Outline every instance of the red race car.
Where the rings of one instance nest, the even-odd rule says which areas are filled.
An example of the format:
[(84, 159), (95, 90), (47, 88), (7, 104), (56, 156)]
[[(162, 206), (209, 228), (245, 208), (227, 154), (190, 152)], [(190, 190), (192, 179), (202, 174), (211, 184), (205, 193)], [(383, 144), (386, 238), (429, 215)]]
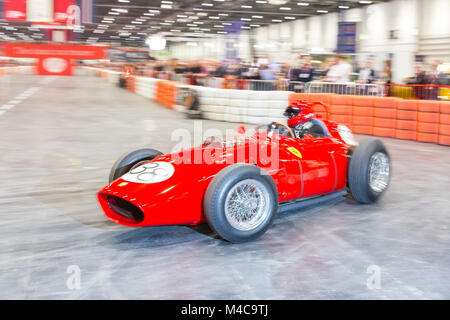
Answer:
[(200, 146), (180, 152), (166, 155), (152, 149), (142, 149), (126, 154), (116, 161), (110, 173), (109, 184), (98, 192), (98, 200), (107, 217), (114, 222), (133, 227), (183, 224), (192, 225), (207, 222), (212, 229), (224, 239), (236, 243), (255, 239), (268, 229), (277, 212), (298, 208), (331, 198), (345, 196), (348, 192), (358, 203), (367, 204), (377, 201), (389, 185), (391, 168), (389, 155), (382, 141), (375, 139), (367, 139), (357, 144), (348, 128), (331, 121), (321, 119), (312, 112), (311, 105), (297, 101), (287, 108), (285, 114), (288, 118), (288, 125), (277, 123), (258, 127), (253, 135), (243, 135), (228, 141), (222, 141), (216, 137), (209, 138)]

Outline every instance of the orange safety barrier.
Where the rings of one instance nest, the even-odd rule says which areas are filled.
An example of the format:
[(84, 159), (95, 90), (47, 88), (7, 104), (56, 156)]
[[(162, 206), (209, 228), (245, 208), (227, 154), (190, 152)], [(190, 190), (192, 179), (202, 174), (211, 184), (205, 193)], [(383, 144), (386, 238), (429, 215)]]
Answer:
[(443, 124), (450, 124), (450, 114), (445, 114), (441, 113), (440, 116), (440, 123)]
[(134, 92), (136, 92), (136, 80), (134, 76), (128, 76), (126, 79), (126, 88), (131, 91)]
[(177, 91), (176, 84), (178, 83), (171, 81), (160, 81), (156, 83), (156, 89), (154, 101), (158, 102), (170, 108), (174, 108)]
[(225, 77), (222, 86), (223, 89), (238, 89), (242, 90), (244, 89), (248, 89), (248, 80), (244, 79), (226, 78)]
[(313, 94), (303, 93), (292, 93), (289, 98), (289, 102), (300, 99), (310, 102), (318, 101), (328, 105), (329, 119), (345, 125), (352, 129), (354, 133), (420, 141), (450, 146), (450, 101), (408, 100), (392, 97), (359, 96), (317, 93)]

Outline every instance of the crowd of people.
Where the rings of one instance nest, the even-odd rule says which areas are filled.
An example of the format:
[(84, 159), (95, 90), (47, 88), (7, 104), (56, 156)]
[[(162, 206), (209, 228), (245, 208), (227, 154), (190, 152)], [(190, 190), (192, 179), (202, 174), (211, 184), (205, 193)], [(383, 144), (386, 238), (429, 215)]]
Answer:
[[(162, 78), (166, 77), (173, 78), (177, 76), (195, 75), (199, 77), (212, 77), (255, 80), (266, 80), (270, 81), (287, 79), (291, 81), (308, 82), (315, 80), (329, 82), (344, 83), (354, 81), (360, 83), (372, 83), (377, 82), (390, 83), (392, 79), (391, 60), (385, 60), (382, 70), (375, 70), (373, 58), (368, 58), (361, 67), (356, 63), (351, 64), (346, 56), (338, 55), (326, 58), (323, 62), (313, 60), (311, 56), (306, 55), (288, 63), (273, 62), (267, 57), (254, 58), (252, 62), (239, 59), (227, 59), (221, 62), (207, 59), (187, 61), (177, 59), (163, 60), (154, 60), (134, 63), (136, 75), (155, 75)], [(424, 84), (447, 85), (445, 75), (437, 70), (442, 61), (433, 61), (429, 66), (422, 63), (416, 63), (415, 77), (406, 79), (404, 83), (413, 84)]]
[[(381, 69), (375, 69), (375, 59), (367, 58), (361, 65), (345, 56), (341, 55), (329, 56), (323, 61), (315, 60), (309, 55), (303, 55), (284, 63), (273, 62), (268, 56), (256, 57), (251, 61), (246, 61), (239, 59), (228, 59), (221, 61), (206, 59), (187, 61), (177, 59), (161, 60), (154, 59), (147, 61), (132, 63), (133, 74), (177, 81), (194, 85), (215, 86), (214, 79), (223, 79), (217, 86), (224, 87), (224, 79), (228, 79), (226, 85), (230, 88), (260, 90), (280, 90), (301, 91), (305, 88), (302, 84), (318, 81), (325, 83), (320, 90), (331, 90), (326, 92), (333, 92), (338, 89), (349, 89), (348, 83), (358, 84), (365, 90), (372, 90), (370, 86), (361, 86), (365, 84), (374, 85), (378, 91), (382, 90), (384, 95), (391, 95), (392, 71), (392, 64), (391, 60), (384, 61)], [(443, 62), (434, 60), (429, 66), (423, 63), (417, 63), (414, 77), (404, 79), (404, 84), (412, 85), (416, 98), (437, 98), (438, 88), (435, 88), (433, 92), (424, 90), (416, 85), (428, 85), (441, 86), (450, 85), (448, 75), (439, 71), (438, 66)], [(122, 64), (118, 63), (116, 68), (120, 69)]]

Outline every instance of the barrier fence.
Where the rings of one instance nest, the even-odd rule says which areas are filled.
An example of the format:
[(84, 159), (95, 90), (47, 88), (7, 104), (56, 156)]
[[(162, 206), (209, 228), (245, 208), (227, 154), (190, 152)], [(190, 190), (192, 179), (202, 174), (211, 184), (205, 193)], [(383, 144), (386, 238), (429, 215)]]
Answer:
[[(235, 88), (231, 89), (214, 88), (205, 86), (191, 86), (197, 93), (204, 118), (213, 120), (255, 124), (264, 124), (272, 122), (284, 122), (283, 112), (290, 101), (301, 99), (310, 102), (322, 102), (329, 107), (326, 113), (321, 105), (315, 112), (324, 118), (346, 125), (355, 133), (434, 143), (450, 146), (450, 101), (442, 101), (407, 99), (370, 95), (344, 95), (333, 93), (318, 93), (283, 91), (259, 91)], [(127, 81), (127, 89), (165, 105), (170, 108), (177, 108), (176, 104), (178, 88), (187, 87), (185, 83), (142, 77), (131, 76)], [(90, 72), (111, 82), (118, 81), (117, 74), (112, 74), (108, 71), (91, 68)]]
[(34, 68), (33, 66), (13, 66), (11, 67), (0, 67), (0, 76), (11, 74), (31, 74)]
[(310, 93), (332, 93), (344, 95), (350, 95), (373, 96), (386, 96), (386, 86), (379, 84), (363, 84), (354, 82), (340, 83), (334, 83), (326, 82), (314, 81), (306, 83), (306, 88), (305, 92)]
[(418, 85), (410, 84), (412, 85), (400, 84), (393, 83), (389, 85), (389, 89), (390, 95), (406, 99), (436, 100), (450, 100), (450, 86), (432, 85)]
[(390, 84), (379, 84), (375, 83), (369, 84), (363, 84), (354, 82), (338, 83), (315, 81), (305, 83), (292, 81), (286, 79), (274, 80), (259, 80), (209, 77), (194, 75), (184, 75), (176, 74), (172, 77), (175, 81), (191, 85), (196, 85), (214, 88), (230, 89), (264, 91), (291, 91), (299, 93), (332, 93), (344, 95), (377, 96), (393, 96), (408, 99), (443, 100), (450, 100), (450, 86), (422, 85)]

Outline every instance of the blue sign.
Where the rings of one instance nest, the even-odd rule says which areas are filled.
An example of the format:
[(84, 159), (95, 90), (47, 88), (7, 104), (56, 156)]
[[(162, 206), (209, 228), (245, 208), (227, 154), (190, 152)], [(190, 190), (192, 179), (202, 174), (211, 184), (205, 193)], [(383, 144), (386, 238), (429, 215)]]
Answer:
[(240, 20), (233, 22), (229, 27), (228, 25), (225, 29), (226, 33), (227, 31), (226, 44), (226, 59), (236, 59), (238, 56), (239, 46), (238, 48), (240, 34), (242, 29), (241, 28), (244, 24), (244, 22)]
[(338, 38), (337, 53), (356, 53), (356, 38), (357, 22), (338, 22)]

